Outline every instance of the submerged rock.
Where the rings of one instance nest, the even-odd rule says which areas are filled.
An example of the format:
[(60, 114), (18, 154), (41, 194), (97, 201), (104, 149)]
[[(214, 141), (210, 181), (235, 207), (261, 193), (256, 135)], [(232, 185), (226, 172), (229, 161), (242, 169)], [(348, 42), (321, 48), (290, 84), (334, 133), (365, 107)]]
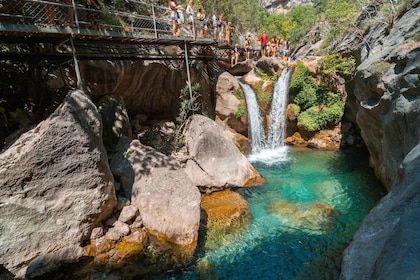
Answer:
[(315, 233), (321, 233), (331, 228), (337, 220), (337, 213), (333, 205), (323, 202), (295, 203), (283, 200), (272, 203), (269, 207), (268, 212), (275, 215), (281, 219), (287, 227), (299, 229), (305, 229)]
[(205, 249), (215, 249), (223, 245), (226, 245), (248, 226), (252, 220), (251, 212), (248, 204), (241, 195), (230, 190), (223, 190), (225, 191), (215, 192), (209, 195), (203, 195), (202, 199), (201, 206), (205, 213), (205, 219), (201, 222), (205, 222), (206, 234)]

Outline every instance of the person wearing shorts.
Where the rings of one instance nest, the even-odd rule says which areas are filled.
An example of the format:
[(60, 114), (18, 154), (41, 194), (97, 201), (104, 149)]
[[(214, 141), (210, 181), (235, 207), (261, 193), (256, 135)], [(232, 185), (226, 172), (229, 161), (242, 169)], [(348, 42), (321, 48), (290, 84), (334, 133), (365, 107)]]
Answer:
[(268, 41), (269, 43), (269, 38), (267, 34), (263, 31), (261, 36), (260, 36), (259, 40), (261, 44), (261, 56), (264, 57), (266, 56), (266, 52)]

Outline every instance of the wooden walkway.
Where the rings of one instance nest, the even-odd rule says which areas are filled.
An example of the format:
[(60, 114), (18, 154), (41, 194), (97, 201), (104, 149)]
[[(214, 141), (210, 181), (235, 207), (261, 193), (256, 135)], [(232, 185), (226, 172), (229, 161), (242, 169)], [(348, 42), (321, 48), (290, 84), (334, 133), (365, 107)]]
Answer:
[[(218, 50), (226, 50), (231, 47), (224, 41), (216, 41), (211, 38), (200, 38), (187, 36), (188, 32), (184, 30), (184, 34), (178, 37), (172, 35), (172, 27), (168, 8), (149, 4), (133, 0), (127, 1), (131, 6), (132, 10), (150, 14), (153, 16), (141, 14), (136, 12), (130, 13), (107, 9), (93, 10), (77, 4), (72, 0), (55, 2), (36, 0), (0, 0), (0, 44), (50, 44), (57, 47), (49, 49), (61, 49), (56, 46), (61, 46), (62, 51), (38, 52), (18, 52), (6, 49), (0, 52), (0, 59), (27, 60), (37, 60), (49, 58), (67, 60), (77, 52), (77, 59), (144, 59), (154, 60), (159, 59), (184, 59), (185, 55), (189, 55), (191, 59), (213, 59)], [(176, 45), (187, 51), (193, 47), (200, 46), (212, 49), (208, 55), (181, 54), (171, 55), (162, 52), (151, 55), (140, 51), (152, 46), (163, 47)], [(91, 13), (98, 13), (101, 19), (100, 30), (93, 29), (88, 19)], [(67, 20), (67, 15), (71, 10), (72, 20), (70, 24)], [(51, 21), (51, 11), (55, 17)], [(86, 47), (91, 49), (85, 52)], [(96, 48), (97, 52), (91, 50)], [(61, 4), (65, 2), (70, 4)]]

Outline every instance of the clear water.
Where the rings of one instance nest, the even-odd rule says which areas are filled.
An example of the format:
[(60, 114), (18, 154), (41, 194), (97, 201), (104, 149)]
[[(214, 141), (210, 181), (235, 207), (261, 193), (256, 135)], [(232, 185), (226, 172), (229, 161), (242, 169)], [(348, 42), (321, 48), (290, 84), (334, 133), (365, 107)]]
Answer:
[[(365, 151), (324, 151), (284, 147), (277, 151), (269, 151), (249, 158), (267, 181), (265, 186), (237, 190), (249, 203), (253, 217), (252, 224), (245, 233), (237, 236), (232, 242), (213, 251), (197, 251), (197, 258), (191, 266), (179, 273), (169, 273), (157, 279), (338, 279), (340, 271), (341, 253), (347, 246), (362, 220), (377, 203), (384, 194), (384, 190), (367, 165), (368, 160)], [(324, 202), (334, 206), (338, 214), (334, 224), (326, 230), (316, 230), (295, 224), (270, 211), (270, 204), (278, 201), (285, 201), (293, 203)], [(202, 263), (206, 264), (204, 270)]]

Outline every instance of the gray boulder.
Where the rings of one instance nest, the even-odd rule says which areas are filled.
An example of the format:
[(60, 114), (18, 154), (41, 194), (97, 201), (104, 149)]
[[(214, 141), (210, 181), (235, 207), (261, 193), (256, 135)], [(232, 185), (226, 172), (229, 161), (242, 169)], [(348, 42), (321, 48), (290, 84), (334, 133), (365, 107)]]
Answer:
[(119, 174), (118, 178), (125, 178), (121, 183), (126, 195), (130, 194), (131, 200), (131, 205), (136, 206), (139, 210), (144, 227), (148, 229), (149, 233), (153, 233), (170, 242), (183, 246), (190, 247), (190, 251), (185, 254), (192, 256), (198, 237), (198, 230), (200, 219), (200, 204), (201, 196), (199, 191), (189, 178), (176, 160), (171, 157), (158, 152), (152, 148), (143, 145), (137, 140), (122, 140), (119, 145), (118, 149), (119, 153), (114, 156), (111, 162), (111, 167), (114, 173)]
[(242, 154), (233, 142), (231, 134), (225, 130), (211, 119), (201, 115), (194, 115), (185, 134), (186, 144), (189, 158), (186, 163), (185, 171), (189, 176), (194, 184), (200, 187), (202, 191), (207, 192), (217, 189), (223, 189), (231, 187), (242, 187), (262, 184), (265, 180), (263, 178), (249, 162), (246, 157)]
[[(93, 229), (112, 212), (116, 202), (113, 180), (105, 150), (102, 141), (102, 125), (99, 113), (95, 106), (82, 91), (74, 91), (68, 95), (62, 105), (48, 118), (33, 129), (23, 135), (9, 148), (0, 155), (0, 263), (19, 277), (23, 276), (29, 263), (37, 257), (45, 255), (53, 256), (60, 255), (60, 263), (68, 255), (73, 262), (79, 254), (71, 248), (78, 248), (84, 240), (88, 240)], [(41, 265), (36, 267), (45, 267), (51, 270), (55, 267)]]

